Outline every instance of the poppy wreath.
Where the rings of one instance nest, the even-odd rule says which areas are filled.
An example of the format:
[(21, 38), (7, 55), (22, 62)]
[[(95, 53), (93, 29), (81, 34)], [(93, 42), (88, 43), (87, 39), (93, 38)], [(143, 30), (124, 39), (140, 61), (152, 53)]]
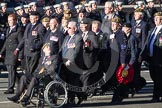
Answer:
[(134, 75), (134, 69), (132, 65), (128, 65), (128, 66), (127, 70), (125, 67), (119, 66), (117, 70), (116, 75), (117, 81), (121, 84), (126, 84), (130, 83), (133, 79)]

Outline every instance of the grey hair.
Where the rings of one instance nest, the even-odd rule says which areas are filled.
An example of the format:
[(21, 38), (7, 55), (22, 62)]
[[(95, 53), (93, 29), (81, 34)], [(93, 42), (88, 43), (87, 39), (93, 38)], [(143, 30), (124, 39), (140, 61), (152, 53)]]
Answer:
[(76, 28), (77, 28), (77, 22), (73, 21), (69, 21), (71, 22), (67, 23)]

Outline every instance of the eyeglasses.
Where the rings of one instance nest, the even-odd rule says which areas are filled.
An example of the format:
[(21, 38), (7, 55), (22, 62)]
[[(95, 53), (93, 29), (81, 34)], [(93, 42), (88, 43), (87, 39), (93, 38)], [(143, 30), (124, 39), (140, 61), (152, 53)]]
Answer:
[(70, 27), (68, 27), (68, 29), (73, 29)]

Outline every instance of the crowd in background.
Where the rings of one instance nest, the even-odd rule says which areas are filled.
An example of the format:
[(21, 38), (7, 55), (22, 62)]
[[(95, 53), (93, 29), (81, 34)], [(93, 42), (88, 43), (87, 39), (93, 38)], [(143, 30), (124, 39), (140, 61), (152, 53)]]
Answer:
[[(12, 12), (9, 15), (6, 11), (7, 7), (10, 3), (1, 3), (0, 20), (0, 59), (4, 58), (4, 62), (9, 73), (8, 78), (8, 90), (3, 93), (8, 94), (13, 94), (17, 77), (20, 80), (16, 89), (16, 94), (12, 97), (8, 97), (8, 99), (14, 102), (18, 101), (25, 88), (27, 91), (20, 104), (29, 105), (29, 97), (34, 86), (38, 83), (38, 79), (44, 75), (48, 76), (53, 80), (56, 72), (57, 73), (60, 62), (64, 62), (62, 69), (63, 71), (59, 72), (60, 77), (69, 84), (83, 88), (83, 92), (68, 91), (68, 100), (67, 104), (72, 105), (76, 105), (75, 98), (77, 95), (78, 99), (77, 106), (83, 101), (87, 99), (86, 87), (102, 79), (109, 68), (114, 73), (108, 82), (101, 86), (102, 94), (108, 90), (112, 90), (114, 93), (112, 99), (112, 104), (117, 104), (122, 102), (124, 98), (127, 98), (129, 93), (133, 95), (143, 88), (147, 82), (140, 74), (142, 61), (147, 61), (149, 64), (150, 75), (154, 83), (153, 95), (151, 101), (156, 102), (162, 101), (162, 88), (161, 86), (162, 82), (161, 78), (162, 64), (162, 56), (160, 55), (162, 52), (162, 12), (158, 12), (154, 5), (154, 0), (137, 1), (133, 11), (129, 14), (125, 13), (122, 6), (123, 2), (119, 1), (115, 2), (108, 1), (104, 2), (104, 11), (99, 11), (97, 7), (98, 6), (98, 2), (94, 0), (88, 1), (80, 5), (80, 1), (75, 0), (71, 1), (75, 4), (71, 4), (71, 2), (55, 1), (50, 0), (41, 2), (43, 0), (38, 0), (37, 2), (33, 2), (26, 0), (26, 5), (15, 5)], [(72, 72), (65, 67), (75, 64), (80, 68), (84, 70), (77, 73)], [(90, 71), (98, 60), (99, 62), (99, 67), (98, 72), (90, 73)], [(25, 71), (24, 75), (19, 76), (16, 71), (18, 64)], [(112, 61), (117, 63), (116, 65), (109, 67)], [(112, 60), (112, 54), (113, 54), (119, 59)], [(43, 7), (43, 11), (37, 10), (39, 6)], [(94, 89), (93, 96), (96, 92)]]
[[(21, 5), (25, 5), (31, 2), (37, 1), (35, 2), (37, 2), (39, 7), (46, 6), (46, 5), (50, 5), (59, 4), (59, 3), (67, 1), (68, 2), (72, 2), (74, 6), (80, 4), (91, 1), (89, 0), (0, 0), (0, 2), (6, 2), (8, 5), (8, 7), (13, 7)], [(123, 2), (123, 5), (133, 4), (137, 3), (135, 2), (139, 0), (115, 0), (118, 1)], [(105, 5), (103, 4), (107, 1), (115, 1), (113, 0), (96, 0), (99, 6), (100, 5)], [(153, 2), (158, 3), (160, 2), (160, 0), (156, 0)], [(147, 3), (146, 0), (144, 0), (145, 2), (146, 3)]]

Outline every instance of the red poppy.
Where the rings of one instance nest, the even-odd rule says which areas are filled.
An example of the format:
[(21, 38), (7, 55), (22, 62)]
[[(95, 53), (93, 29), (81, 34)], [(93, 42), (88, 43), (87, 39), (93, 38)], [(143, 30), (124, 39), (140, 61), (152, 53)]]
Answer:
[(132, 65), (127, 65), (129, 66), (128, 70), (127, 67), (125, 68), (121, 66), (118, 67), (116, 74), (117, 81), (121, 84), (126, 84), (130, 83), (133, 79), (134, 75), (134, 70)]

